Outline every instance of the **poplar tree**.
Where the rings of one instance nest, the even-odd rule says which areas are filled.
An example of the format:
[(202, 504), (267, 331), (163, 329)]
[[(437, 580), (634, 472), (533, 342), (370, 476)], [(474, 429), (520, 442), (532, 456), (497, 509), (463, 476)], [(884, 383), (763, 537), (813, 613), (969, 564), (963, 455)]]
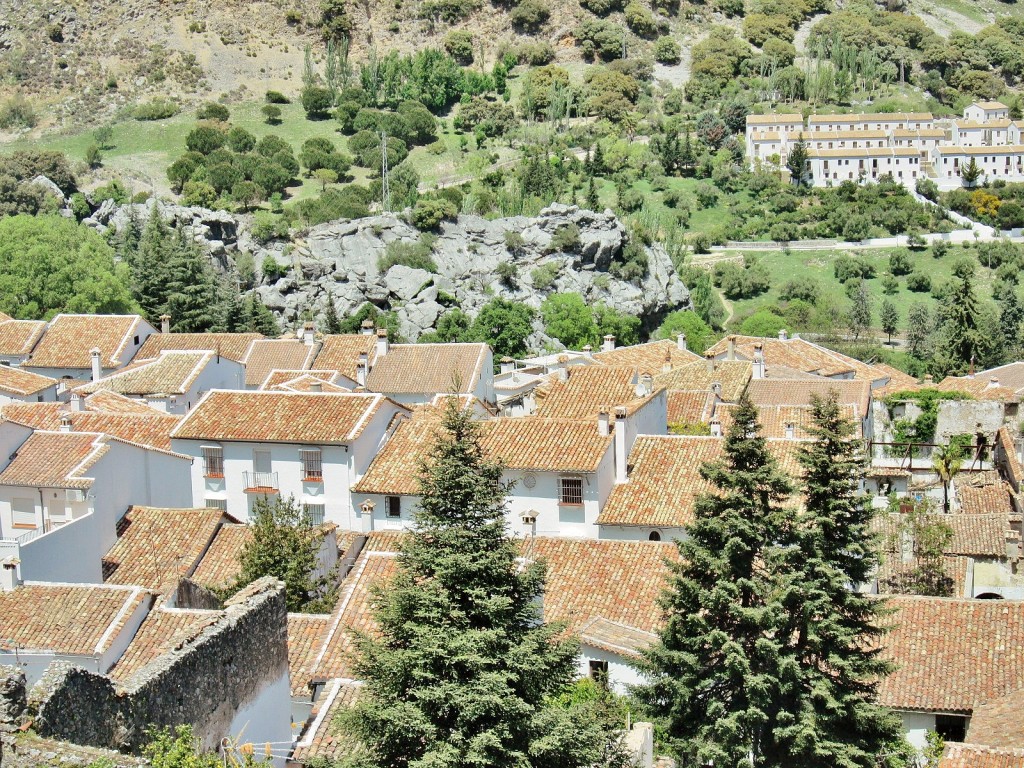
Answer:
[(670, 566), (669, 585), (661, 600), (664, 622), (657, 641), (643, 653), (638, 667), (648, 681), (635, 692), (663, 727), (663, 740), (683, 765), (764, 766), (773, 738), (771, 730), (781, 698), (781, 642), (779, 632), (784, 620), (777, 599), (773, 567), (781, 558), (779, 542), (785, 540), (793, 514), (783, 506), (794, 488), (779, 468), (760, 432), (756, 408), (745, 394), (736, 408), (725, 442), (723, 459), (703, 465), (699, 472), (715, 489), (698, 497), (694, 509), (695, 517), (686, 539), (676, 542), (681, 557)]
[(444, 411), (441, 428), (421, 470), (421, 494), (413, 528), (401, 541), (397, 572), (374, 596), (373, 613), (379, 633), (356, 636), (356, 674), (364, 682), (356, 708), (342, 716), (342, 727), (364, 747), (356, 763), (367, 766), (452, 768), (491, 766), (570, 768), (597, 764), (602, 749), (589, 722), (553, 701), (575, 675), (578, 643), (561, 636), (561, 627), (540, 621), (538, 602), (546, 574), (542, 563), (521, 564), (517, 544), (507, 535), (504, 506), (508, 486), (502, 482), (502, 466), (484, 457), (477, 424), (451, 400)]
[(825, 765), (847, 768), (872, 768), (887, 764), (879, 759), (901, 736), (900, 722), (891, 712), (877, 703), (877, 685), (893, 667), (880, 657), (882, 629), (888, 611), (883, 601), (854, 591), (858, 585), (868, 582), (878, 565), (877, 547), (871, 529), (872, 512), (868, 498), (857, 487), (867, 464), (852, 424), (833, 392), (826, 398), (812, 397), (812, 425), (807, 428), (814, 441), (798, 450), (797, 459), (803, 471), (803, 508), (790, 532), (787, 562), (780, 569), (780, 597), (788, 622), (780, 636), (787, 639), (783, 683), (785, 694), (773, 732), (773, 743), (767, 751), (775, 765), (814, 768)]

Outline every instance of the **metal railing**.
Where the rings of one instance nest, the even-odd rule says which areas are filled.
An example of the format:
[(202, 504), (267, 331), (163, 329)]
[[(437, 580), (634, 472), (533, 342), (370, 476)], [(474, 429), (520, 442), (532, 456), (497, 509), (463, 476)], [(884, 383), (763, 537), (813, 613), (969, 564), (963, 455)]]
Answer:
[(277, 472), (265, 472), (245, 471), (243, 474), (244, 487), (246, 492), (277, 492), (279, 488)]

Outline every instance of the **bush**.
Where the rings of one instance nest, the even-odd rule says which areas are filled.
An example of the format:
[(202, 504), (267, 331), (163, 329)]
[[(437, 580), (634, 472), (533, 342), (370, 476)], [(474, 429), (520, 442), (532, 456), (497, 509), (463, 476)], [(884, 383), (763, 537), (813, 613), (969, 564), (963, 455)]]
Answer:
[(761, 309), (748, 317), (741, 323), (738, 330), (743, 335), (759, 337), (776, 337), (778, 332), (787, 326), (786, 319), (767, 309)]
[(906, 277), (906, 286), (909, 291), (922, 293), (930, 291), (932, 286), (930, 278), (928, 274), (921, 272), (913, 272)]
[(415, 269), (421, 269), (433, 273), (437, 273), (437, 266), (431, 255), (432, 250), (429, 244), (421, 238), (418, 242), (398, 241), (393, 241), (387, 245), (385, 254), (378, 259), (378, 268), (381, 273), (385, 272), (393, 266), (400, 265)]
[(518, 6), (511, 12), (509, 17), (512, 24), (517, 29), (528, 32), (537, 32), (549, 18), (550, 12), (546, 4), (539, 0), (522, 0)]
[(461, 65), (467, 65), (472, 63), (474, 58), (473, 47), (473, 35), (469, 31), (461, 30), (454, 30), (449, 32), (444, 41), (443, 46), (446, 52), (450, 55)]
[(266, 211), (257, 211), (254, 215), (251, 231), (254, 238), (262, 244), (276, 238), (284, 238), (288, 236), (288, 228), (287, 221), (282, 217)]
[(14, 128), (33, 128), (38, 122), (38, 116), (30, 102), (19, 93), (0, 105), (0, 129), (8, 130)]
[(805, 275), (791, 280), (787, 282), (781, 287), (779, 297), (785, 301), (791, 301), (796, 300), (805, 301), (811, 304), (817, 303), (821, 291), (819, 282), (812, 277)]
[(256, 138), (254, 135), (243, 128), (235, 126), (229, 130), (226, 138), (229, 148), (236, 153), (246, 153), (252, 151), (256, 144)]
[(268, 104), (287, 104), (291, 102), (283, 93), (273, 90), (268, 90), (265, 94), (265, 102)]
[(751, 298), (767, 291), (770, 286), (770, 275), (764, 266), (756, 262), (750, 262), (744, 266), (733, 263), (721, 263), (716, 266), (714, 272), (714, 283), (721, 288), (724, 295), (730, 299), (742, 299)]
[(199, 124), (186, 135), (185, 144), (189, 151), (196, 152), (204, 155), (208, 155), (224, 146), (227, 140), (225, 132), (219, 127), (209, 124)]
[(140, 121), (149, 121), (165, 119), (175, 116), (180, 110), (179, 104), (166, 99), (154, 99), (149, 102), (137, 105), (133, 108), (131, 113), (133, 118)]
[(299, 98), (308, 119), (314, 120), (323, 119), (328, 116), (329, 112), (333, 105), (333, 99), (330, 89), (312, 85), (304, 87)]
[(275, 125), (280, 124), (282, 111), (279, 107), (273, 104), (266, 104), (260, 109), (265, 118), (266, 124)]
[(536, 290), (545, 290), (551, 287), (554, 283), (560, 270), (560, 265), (555, 262), (550, 262), (536, 268), (530, 273), (531, 283)]
[(574, 224), (570, 223), (559, 228), (552, 236), (548, 251), (551, 252), (575, 252), (580, 246), (580, 229)]
[(864, 260), (844, 255), (837, 258), (833, 265), (834, 275), (839, 281), (844, 283), (851, 280), (870, 279), (875, 276), (875, 270), (873, 266)]
[(908, 254), (898, 251), (891, 254), (889, 260), (889, 271), (896, 276), (900, 276), (910, 274), (912, 270), (912, 265)]
[(665, 64), (678, 64), (681, 59), (681, 49), (678, 43), (669, 35), (664, 35), (655, 42), (654, 49), (654, 57), (657, 62)]
[(287, 274), (287, 268), (278, 263), (272, 255), (268, 254), (264, 259), (261, 265), (261, 270), (264, 282), (275, 281), (283, 277)]
[(214, 102), (209, 102), (200, 107), (196, 114), (197, 119), (204, 120), (215, 120), (225, 122), (229, 120), (230, 114), (228, 108), (221, 104)]
[(456, 218), (458, 211), (454, 204), (448, 200), (442, 199), (420, 198), (413, 207), (411, 214), (412, 224), (422, 231), (427, 231), (437, 229), (443, 220), (450, 220)]
[(625, 9), (625, 19), (627, 27), (636, 34), (641, 37), (650, 38), (658, 32), (658, 24), (648, 9), (643, 6), (640, 2), (635, 0), (629, 2)]
[(580, 6), (598, 16), (605, 16), (614, 11), (622, 9), (622, 0), (580, 0)]
[(497, 264), (496, 273), (503, 284), (510, 288), (516, 288), (518, 284), (518, 279), (519, 271), (517, 266), (513, 263), (504, 261)]

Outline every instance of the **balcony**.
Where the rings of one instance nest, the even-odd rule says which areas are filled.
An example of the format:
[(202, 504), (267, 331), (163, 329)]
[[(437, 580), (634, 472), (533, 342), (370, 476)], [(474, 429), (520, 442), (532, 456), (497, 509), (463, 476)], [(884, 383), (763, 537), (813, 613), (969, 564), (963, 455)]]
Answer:
[(244, 490), (246, 493), (269, 494), (275, 494), (279, 492), (278, 473), (274, 472), (253, 472), (247, 471), (243, 473)]

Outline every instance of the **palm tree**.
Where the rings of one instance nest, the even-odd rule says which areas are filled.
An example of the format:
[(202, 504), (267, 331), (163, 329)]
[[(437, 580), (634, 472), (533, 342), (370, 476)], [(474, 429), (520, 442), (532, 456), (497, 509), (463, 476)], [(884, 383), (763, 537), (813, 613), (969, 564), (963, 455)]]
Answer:
[(938, 448), (933, 454), (933, 466), (943, 484), (944, 498), (943, 507), (944, 513), (949, 513), (949, 486), (956, 474), (961, 470), (963, 462), (962, 450), (958, 446), (946, 445)]

